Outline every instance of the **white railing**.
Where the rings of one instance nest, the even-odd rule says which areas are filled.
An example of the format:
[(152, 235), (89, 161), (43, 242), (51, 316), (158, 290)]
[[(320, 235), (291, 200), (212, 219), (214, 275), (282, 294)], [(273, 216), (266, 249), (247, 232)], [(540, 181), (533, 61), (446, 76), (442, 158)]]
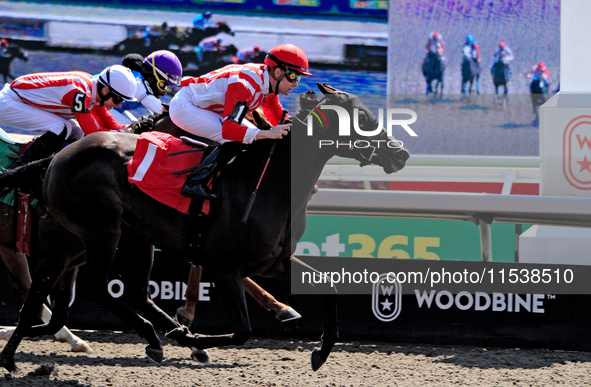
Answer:
[(400, 172), (388, 175), (384, 174), (382, 168), (377, 166), (367, 166), (360, 169), (358, 162), (349, 159), (337, 158), (331, 159), (322, 172), (319, 180), (342, 181), (364, 181), (364, 189), (371, 189), (369, 181), (396, 181), (415, 182), (419, 181), (432, 182), (480, 182), (503, 183), (502, 194), (509, 194), (513, 183), (530, 183), (539, 184), (539, 157), (461, 156), (435, 155), (413, 155), (409, 161), (408, 166)]
[(433, 219), (472, 221), (479, 226), (480, 232), (482, 259), (486, 261), (492, 261), (492, 250), (490, 224), (494, 221), (499, 222), (521, 224), (534, 224), (560, 226), (591, 227), (591, 198), (484, 194), (425, 192), (378, 191), (322, 189), (311, 198), (308, 207), (308, 215), (333, 216), (356, 216)]

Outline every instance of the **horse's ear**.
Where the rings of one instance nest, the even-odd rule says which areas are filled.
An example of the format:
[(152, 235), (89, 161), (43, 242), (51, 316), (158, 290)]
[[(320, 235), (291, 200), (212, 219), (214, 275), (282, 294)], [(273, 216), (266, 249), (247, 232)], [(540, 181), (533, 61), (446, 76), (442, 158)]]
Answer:
[(328, 97), (335, 97), (341, 101), (343, 102), (348, 100), (349, 99), (349, 95), (348, 94), (337, 89), (331, 86), (326, 83), (321, 84), (317, 83), (317, 85), (321, 92)]
[(319, 90), (325, 95), (331, 94), (335, 94), (336, 91), (337, 90), (325, 83), (321, 84), (317, 82), (316, 83), (316, 84)]

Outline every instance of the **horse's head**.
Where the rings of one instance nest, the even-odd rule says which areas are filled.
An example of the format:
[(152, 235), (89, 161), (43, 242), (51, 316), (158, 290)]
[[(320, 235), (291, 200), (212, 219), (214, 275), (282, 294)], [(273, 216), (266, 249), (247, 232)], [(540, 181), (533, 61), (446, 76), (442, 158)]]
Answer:
[(26, 62), (30, 59), (29, 58), (28, 54), (23, 48), (15, 46), (11, 46), (10, 48), (9, 46), (8, 53), (9, 55), (22, 60)]
[(228, 24), (224, 21), (218, 21), (217, 24), (219, 31), (222, 32), (226, 33), (232, 36), (235, 36), (235, 34), (231, 29)]
[[(359, 161), (362, 167), (371, 163), (381, 166), (386, 173), (396, 172), (405, 167), (410, 152), (402, 147), (402, 143), (391, 136), (388, 136), (380, 121), (361, 100), (358, 96), (335, 89), (325, 83), (321, 85), (317, 83), (318, 88), (325, 95), (324, 99), (318, 101), (314, 92), (308, 92), (300, 96), (300, 105), (301, 109), (296, 115), (296, 119), (308, 127), (311, 123), (314, 137), (320, 140), (319, 147), (323, 149), (323, 144), (337, 156), (353, 158)], [(343, 135), (342, 130), (345, 130), (349, 129), (347, 135)], [(350, 146), (342, 146), (337, 144), (350, 144)], [(349, 122), (340, 122), (346, 118)]]
[(237, 47), (232, 44), (231, 44), (227, 46), (226, 46), (224, 50), (225, 54), (228, 55), (236, 55), (238, 51)]

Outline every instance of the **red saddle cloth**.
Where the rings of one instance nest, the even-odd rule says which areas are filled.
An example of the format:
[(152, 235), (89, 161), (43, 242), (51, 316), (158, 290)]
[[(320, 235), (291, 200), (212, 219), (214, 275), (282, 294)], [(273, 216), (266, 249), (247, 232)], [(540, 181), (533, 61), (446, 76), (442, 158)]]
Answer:
[(180, 139), (168, 134), (157, 132), (147, 132), (140, 135), (132, 160), (128, 164), (128, 179), (131, 184), (136, 186), (146, 194), (162, 203), (174, 208), (183, 213), (188, 214), (190, 205), (192, 199), (181, 194), (182, 188), (190, 173), (172, 175), (175, 172), (186, 170), (199, 165), (203, 157), (203, 152), (195, 152), (196, 148), (187, 144)]

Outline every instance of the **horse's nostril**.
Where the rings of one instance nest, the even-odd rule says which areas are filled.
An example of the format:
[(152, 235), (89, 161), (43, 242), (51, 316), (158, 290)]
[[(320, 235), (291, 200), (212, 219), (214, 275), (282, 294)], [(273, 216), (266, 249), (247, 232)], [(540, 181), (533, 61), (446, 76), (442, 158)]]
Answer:
[(396, 158), (404, 159), (405, 161), (408, 157), (408, 156), (407, 152), (400, 150), (402, 151), (397, 152), (396, 156), (398, 157)]

